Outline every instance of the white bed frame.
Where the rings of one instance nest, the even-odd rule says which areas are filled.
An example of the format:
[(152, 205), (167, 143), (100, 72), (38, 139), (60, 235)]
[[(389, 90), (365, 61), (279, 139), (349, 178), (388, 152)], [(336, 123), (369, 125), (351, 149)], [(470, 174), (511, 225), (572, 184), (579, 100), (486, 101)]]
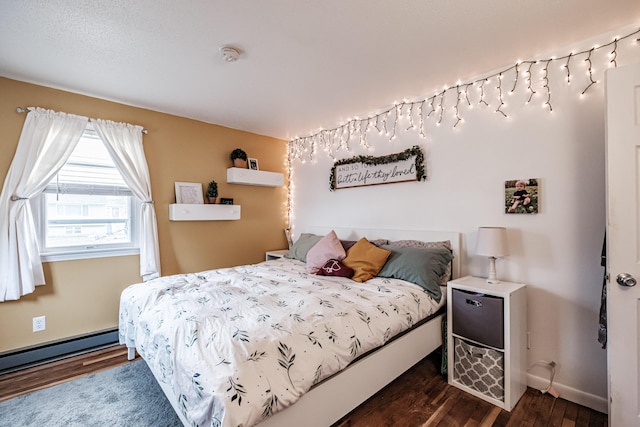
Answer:
[[(445, 314), (441, 314), (381, 348), (360, 359), (343, 370), (313, 388), (293, 405), (275, 414), (259, 424), (260, 427), (291, 427), (295, 426), (318, 427), (326, 427), (332, 425), (429, 354), (442, 345), (442, 320)], [(305, 232), (324, 235), (334, 230), (340, 239), (356, 240), (362, 237), (373, 239), (437, 241), (450, 240), (454, 255), (452, 273), (453, 279), (460, 276), (460, 234), (456, 232), (416, 230), (362, 229), (323, 227), (308, 227)], [(185, 426), (190, 426), (179, 409), (177, 399), (169, 386), (162, 382), (158, 381), (169, 401)], [(135, 356), (135, 349), (129, 348), (129, 360)]]

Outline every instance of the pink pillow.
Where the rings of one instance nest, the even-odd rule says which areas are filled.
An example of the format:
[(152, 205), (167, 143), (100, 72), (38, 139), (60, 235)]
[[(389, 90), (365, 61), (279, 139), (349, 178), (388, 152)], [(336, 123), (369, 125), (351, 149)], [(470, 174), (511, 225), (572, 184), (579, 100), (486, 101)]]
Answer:
[(340, 241), (333, 230), (325, 236), (315, 245), (308, 251), (306, 258), (306, 271), (309, 273), (316, 274), (321, 267), (330, 259), (342, 260), (346, 257), (346, 253)]

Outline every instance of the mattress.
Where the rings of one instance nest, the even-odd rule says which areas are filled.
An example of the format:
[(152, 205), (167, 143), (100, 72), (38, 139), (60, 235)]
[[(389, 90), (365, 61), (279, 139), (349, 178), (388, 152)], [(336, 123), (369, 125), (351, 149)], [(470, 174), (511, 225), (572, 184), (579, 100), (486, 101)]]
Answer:
[(402, 280), (377, 277), (361, 284), (346, 278), (319, 276), (305, 272), (305, 263), (292, 259), (282, 258), (257, 264), (165, 277), (133, 285), (123, 291), (120, 308), (120, 343), (137, 349), (157, 378), (172, 390), (184, 418), (193, 424), (219, 426), (253, 425), (294, 403), (313, 386), (343, 369), (362, 355), (384, 344), (437, 311), (445, 301), (435, 301), (419, 286)]

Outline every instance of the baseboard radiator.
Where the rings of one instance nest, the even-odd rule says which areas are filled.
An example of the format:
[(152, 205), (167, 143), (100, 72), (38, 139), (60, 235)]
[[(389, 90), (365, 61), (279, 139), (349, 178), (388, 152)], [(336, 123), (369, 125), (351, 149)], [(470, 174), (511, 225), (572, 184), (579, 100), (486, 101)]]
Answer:
[(118, 343), (118, 329), (116, 328), (70, 338), (55, 341), (44, 344), (4, 353), (0, 353), (0, 374), (4, 374), (26, 368), (87, 352), (114, 345)]

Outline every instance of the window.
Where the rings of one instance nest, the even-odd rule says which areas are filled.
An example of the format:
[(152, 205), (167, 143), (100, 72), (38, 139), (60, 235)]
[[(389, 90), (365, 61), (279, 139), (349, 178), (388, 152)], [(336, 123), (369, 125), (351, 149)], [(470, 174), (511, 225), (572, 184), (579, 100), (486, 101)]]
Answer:
[(52, 261), (135, 254), (140, 252), (137, 238), (139, 202), (126, 185), (108, 153), (104, 144), (90, 126), (84, 133), (74, 151), (66, 163), (45, 189), (43, 194), (33, 200), (32, 205), (38, 230), (40, 250), (43, 261)]

